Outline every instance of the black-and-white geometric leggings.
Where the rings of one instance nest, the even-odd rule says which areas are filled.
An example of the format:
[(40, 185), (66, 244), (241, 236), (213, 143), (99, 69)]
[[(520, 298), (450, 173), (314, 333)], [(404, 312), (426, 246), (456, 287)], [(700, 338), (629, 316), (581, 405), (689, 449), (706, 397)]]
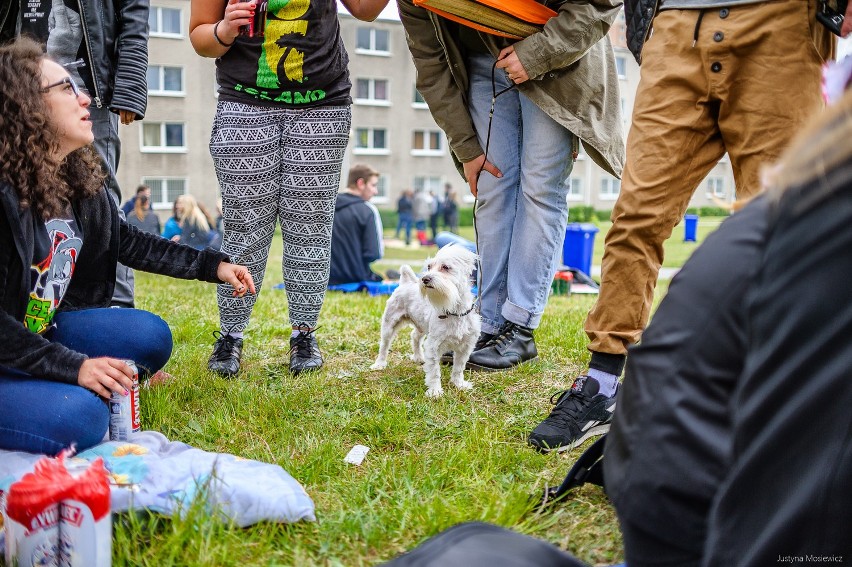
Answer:
[[(316, 326), (328, 282), (332, 225), (344, 154), (348, 142), (351, 114), (350, 106), (339, 106), (304, 109), (269, 108), (233, 102), (219, 101), (211, 136), (210, 147), (222, 194), (223, 232), (222, 252), (228, 254), (233, 262), (247, 266), (260, 293), (276, 221), (280, 221), (284, 247), (282, 267), (291, 325)], [(257, 296), (248, 294), (241, 298), (231, 297), (231, 285), (218, 285), (217, 297), (222, 332), (243, 332), (247, 325)]]

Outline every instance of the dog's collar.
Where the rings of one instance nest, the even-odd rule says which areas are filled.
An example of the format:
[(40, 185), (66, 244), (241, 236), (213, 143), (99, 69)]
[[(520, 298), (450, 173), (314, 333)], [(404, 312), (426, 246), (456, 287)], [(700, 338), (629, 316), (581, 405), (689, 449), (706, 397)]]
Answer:
[(447, 312), (443, 315), (438, 316), (439, 319), (445, 319), (450, 316), (463, 317), (467, 315), (473, 311), (475, 307), (475, 302), (470, 308), (465, 311), (461, 313), (455, 313)]

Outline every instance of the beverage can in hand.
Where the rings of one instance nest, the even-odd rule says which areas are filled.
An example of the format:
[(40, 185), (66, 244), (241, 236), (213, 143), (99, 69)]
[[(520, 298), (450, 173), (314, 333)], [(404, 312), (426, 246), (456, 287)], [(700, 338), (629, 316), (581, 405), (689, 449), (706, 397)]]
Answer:
[(125, 363), (133, 370), (133, 385), (128, 396), (113, 392), (108, 403), (110, 412), (109, 429), (109, 439), (115, 441), (127, 441), (130, 433), (140, 432), (141, 426), (139, 391), (139, 380), (138, 369), (134, 361), (125, 359)]

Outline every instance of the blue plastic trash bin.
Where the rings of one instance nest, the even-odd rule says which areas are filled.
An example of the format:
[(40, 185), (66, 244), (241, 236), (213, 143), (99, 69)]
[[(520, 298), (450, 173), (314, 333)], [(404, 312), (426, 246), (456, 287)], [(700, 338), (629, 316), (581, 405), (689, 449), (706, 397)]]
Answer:
[(588, 223), (572, 223), (567, 226), (563, 247), (563, 264), (570, 267), (578, 269), (587, 275), (591, 277), (591, 265), (593, 253), (595, 235), (599, 229), (594, 224)]
[(684, 216), (684, 242), (697, 242), (697, 225), (699, 217), (700, 216), (692, 214), (688, 214)]

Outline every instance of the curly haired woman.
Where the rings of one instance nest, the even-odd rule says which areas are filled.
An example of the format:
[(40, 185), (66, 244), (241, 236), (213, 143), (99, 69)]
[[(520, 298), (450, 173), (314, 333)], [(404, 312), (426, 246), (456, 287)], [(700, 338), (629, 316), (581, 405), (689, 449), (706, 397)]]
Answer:
[(253, 280), (245, 267), (230, 263), (226, 255), (210, 250), (200, 251), (142, 232), (120, 220), (115, 203), (106, 193), (103, 176), (94, 148), (88, 109), (90, 101), (62, 66), (45, 57), (40, 47), (30, 40), (21, 39), (0, 49), (0, 338), (0, 449), (53, 454), (75, 443), (81, 451), (101, 441), (108, 425), (108, 410), (104, 400), (113, 394), (128, 395), (133, 373), (124, 360), (134, 360), (141, 374), (153, 374), (165, 364), (172, 350), (172, 336), (166, 323), (156, 315), (137, 309), (108, 309), (115, 282), (117, 261), (133, 268), (186, 279), (196, 279), (231, 286), (235, 296), (255, 291)]

